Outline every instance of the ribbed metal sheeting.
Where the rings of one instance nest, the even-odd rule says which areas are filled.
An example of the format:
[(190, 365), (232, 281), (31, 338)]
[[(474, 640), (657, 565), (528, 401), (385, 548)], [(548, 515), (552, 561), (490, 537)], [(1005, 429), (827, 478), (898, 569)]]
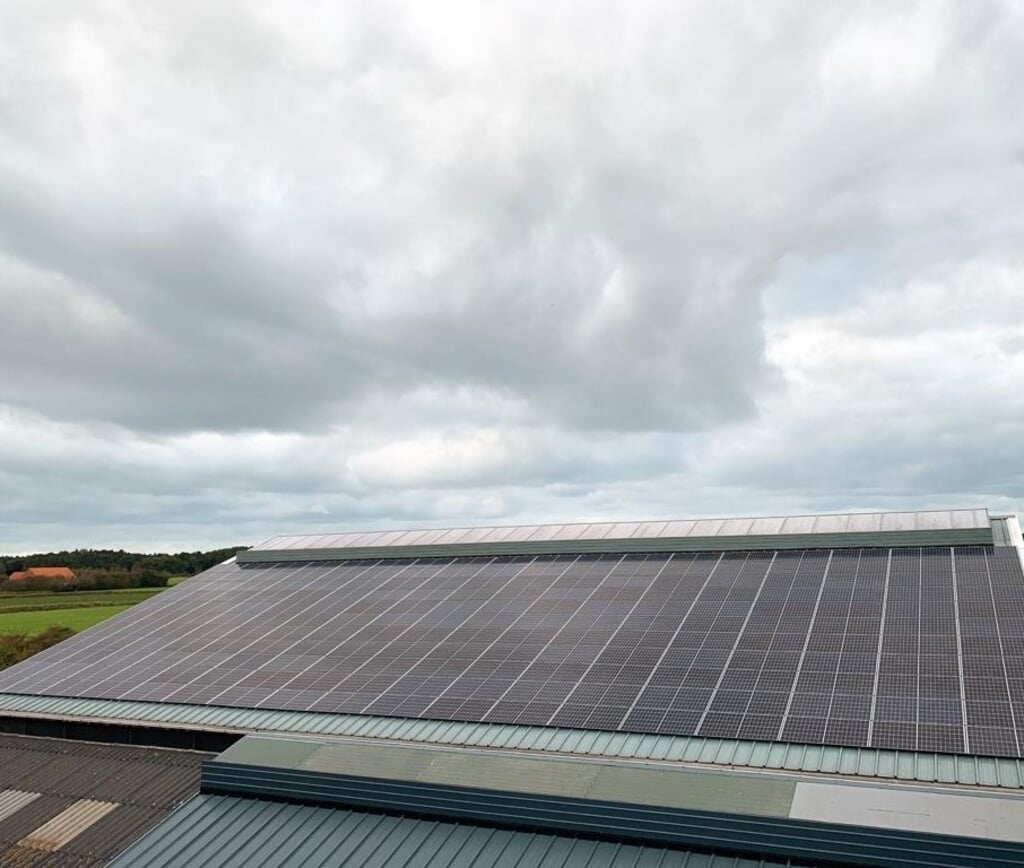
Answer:
[(650, 735), (583, 730), (318, 713), (308, 713), (104, 700), (56, 698), (0, 694), (0, 714), (93, 722), (134, 722), (156, 726), (236, 732), (268, 732), (350, 736), (420, 743), (562, 753), (593, 757), (630, 758), (849, 776), (1024, 789), (1024, 761), (1016, 759), (722, 739)]
[(482, 555), (780, 549), (785, 548), (832, 548), (856, 546), (993, 544), (989, 515), (984, 508), (910, 512), (862, 513), (744, 518), (589, 523), (406, 530), (284, 536), (272, 538), (238, 555), (239, 563), (278, 562), (311, 560)]
[(194, 868), (237, 868), (257, 864), (265, 868), (463, 868), (641, 868), (779, 868), (795, 863), (766, 861), (507, 830), (450, 822), (438, 822), (379, 814), (203, 794), (194, 798), (110, 864), (110, 868)]
[[(518, 827), (564, 836), (585, 835), (649, 846), (739, 851), (769, 858), (888, 868), (1018, 868), (1024, 861), (1018, 821), (1020, 804), (1017, 799), (985, 794), (977, 805), (949, 804), (939, 807), (933, 800), (944, 796), (918, 790), (915, 795), (926, 800), (918, 817), (931, 831), (907, 823), (898, 805), (913, 793), (893, 793), (877, 787), (873, 794), (898, 816), (901, 824), (886, 826), (875, 817), (834, 809), (827, 818), (781, 815), (779, 809), (803, 784), (779, 779), (750, 782), (751, 797), (742, 796), (742, 782), (724, 777), (694, 785), (692, 772), (689, 781), (670, 781), (676, 770), (664, 772), (651, 788), (625, 792), (626, 801), (531, 792), (524, 789), (529, 773), (498, 775), (506, 780), (517, 779), (512, 790), (273, 768), (211, 761), (204, 766), (203, 793), (262, 798), (286, 798), (365, 811), (406, 812), (415, 816), (482, 825), (513, 823)], [(955, 835), (929, 811), (958, 808), (974, 812)], [(839, 803), (846, 806), (851, 792), (855, 801), (862, 788), (848, 783), (832, 787), (846, 790)], [(703, 794), (718, 810), (677, 806), (699, 804)], [(994, 818), (1009, 841), (988, 832)], [(739, 802), (752, 809), (750, 813), (730, 811)], [(458, 764), (473, 777), (472, 760)], [(714, 783), (723, 784), (724, 799), (714, 793)], [(563, 780), (572, 782), (573, 769), (566, 768)], [(540, 787), (552, 790), (550, 779)]]

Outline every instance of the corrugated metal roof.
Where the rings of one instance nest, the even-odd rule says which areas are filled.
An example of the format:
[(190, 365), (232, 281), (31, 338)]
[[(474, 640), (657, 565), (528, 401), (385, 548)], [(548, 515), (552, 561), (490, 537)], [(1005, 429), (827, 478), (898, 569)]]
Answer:
[(107, 700), (55, 698), (0, 694), (0, 714), (122, 722), (239, 732), (270, 732), (339, 735), (450, 745), (551, 752), (597, 757), (628, 758), (850, 776), (1024, 789), (1024, 760), (862, 748), (849, 748), (679, 736), (651, 735), (587, 730), (303, 712), (261, 710)]
[(987, 509), (957, 509), (914, 512), (889, 512), (718, 519), (478, 527), (277, 536), (239, 554), (239, 563), (300, 560), (437, 556), (604, 552), (692, 551), (730, 549), (824, 547), (877, 545), (992, 544), (992, 533)]
[(762, 861), (655, 847), (621, 844), (447, 822), (439, 822), (378, 814), (200, 794), (110, 864), (112, 868), (191, 868), (196, 865), (218, 868), (258, 864), (266, 868), (312, 868), (318, 866), (373, 868), (553, 868), (746, 868), (776, 868), (794, 863)]

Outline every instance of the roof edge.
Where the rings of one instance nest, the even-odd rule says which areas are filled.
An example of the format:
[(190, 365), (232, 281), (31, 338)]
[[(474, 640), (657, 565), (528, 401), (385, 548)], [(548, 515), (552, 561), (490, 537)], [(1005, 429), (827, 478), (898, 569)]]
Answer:
[(984, 528), (901, 531), (878, 531), (851, 533), (639, 538), (525, 541), (295, 549), (251, 549), (236, 555), (239, 564), (397, 559), (434, 557), (545, 555), (689, 553), (731, 551), (914, 547), (980, 545), (993, 545), (993, 530)]
[(186, 728), (211, 732), (296, 734), (357, 737), (415, 743), (516, 750), (584, 756), (812, 773), (915, 782), (954, 784), (1024, 790), (1024, 759), (802, 744), (560, 728), (310, 712), (285, 711), (116, 700), (53, 697), (0, 693), (0, 716), (103, 723), (112, 722), (166, 728)]

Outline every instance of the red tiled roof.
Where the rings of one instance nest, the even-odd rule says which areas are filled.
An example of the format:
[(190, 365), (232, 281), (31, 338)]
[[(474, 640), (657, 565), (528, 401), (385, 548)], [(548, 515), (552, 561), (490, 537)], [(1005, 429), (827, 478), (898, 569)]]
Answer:
[(56, 567), (30, 567), (26, 570), (13, 573), (8, 576), (8, 580), (15, 581), (31, 578), (43, 578), (73, 580), (75, 579), (75, 574), (70, 568), (62, 566)]

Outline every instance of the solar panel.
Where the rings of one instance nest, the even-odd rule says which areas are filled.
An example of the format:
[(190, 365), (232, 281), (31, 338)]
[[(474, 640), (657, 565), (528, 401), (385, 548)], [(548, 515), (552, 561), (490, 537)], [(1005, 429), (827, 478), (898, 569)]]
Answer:
[(503, 556), (220, 566), (0, 674), (0, 692), (383, 715), (1021, 757), (1024, 714), (1024, 579), (1014, 550), (980, 547), (663, 554)]

